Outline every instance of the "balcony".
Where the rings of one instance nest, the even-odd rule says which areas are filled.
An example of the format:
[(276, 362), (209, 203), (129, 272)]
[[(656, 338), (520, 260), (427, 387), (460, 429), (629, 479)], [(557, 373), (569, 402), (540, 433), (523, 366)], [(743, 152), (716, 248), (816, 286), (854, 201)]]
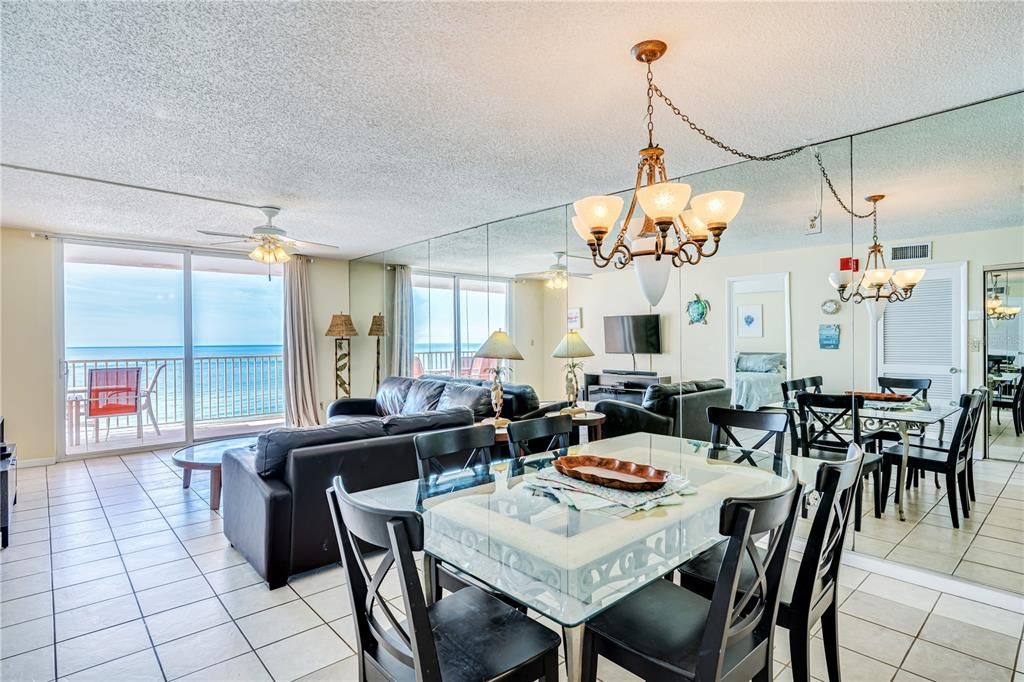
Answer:
[(456, 363), (456, 351), (416, 351), (414, 355), (414, 377), (423, 374), (436, 374), (481, 379), (489, 379), (488, 369), (495, 366), (497, 361), (488, 359), (475, 359), (475, 351), (463, 351), (458, 354), (460, 362)]
[[(181, 356), (75, 360), (67, 361), (65, 418), (67, 453), (73, 455), (112, 450), (165, 446), (184, 442), (186, 438), (185, 414), (189, 408), (185, 388), (185, 360)], [(283, 358), (282, 354), (257, 354), (202, 357), (193, 358), (193, 394), (192, 407), (194, 438), (198, 440), (261, 431), (284, 423)], [(139, 368), (139, 391), (134, 414), (94, 418), (89, 416), (89, 370), (107, 368)]]

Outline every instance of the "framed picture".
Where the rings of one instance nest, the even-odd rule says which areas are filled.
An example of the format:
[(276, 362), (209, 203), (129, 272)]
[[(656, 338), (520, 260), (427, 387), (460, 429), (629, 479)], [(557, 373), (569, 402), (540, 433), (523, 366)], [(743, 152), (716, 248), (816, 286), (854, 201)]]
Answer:
[(581, 308), (577, 307), (575, 308), (569, 308), (567, 311), (567, 330), (578, 330), (582, 328), (582, 313)]
[(819, 324), (819, 349), (839, 349), (840, 331), (840, 326), (837, 324)]
[(737, 316), (737, 337), (758, 338), (763, 337), (763, 308), (762, 304), (742, 304), (737, 306), (736, 312)]

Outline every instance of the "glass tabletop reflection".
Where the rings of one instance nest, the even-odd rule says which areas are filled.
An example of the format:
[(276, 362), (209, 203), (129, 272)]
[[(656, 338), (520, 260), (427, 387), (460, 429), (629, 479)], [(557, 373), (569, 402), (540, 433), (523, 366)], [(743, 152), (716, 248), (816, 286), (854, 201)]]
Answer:
[[(495, 462), (489, 469), (468, 470), (426, 481), (410, 481), (359, 492), (353, 496), (362, 502), (385, 509), (416, 510), (424, 517), (425, 551), (565, 626), (577, 625), (720, 541), (719, 512), (722, 501), (730, 497), (755, 497), (775, 494), (790, 485), (793, 458), (696, 441), (648, 434), (631, 434), (568, 449), (568, 454), (587, 454), (629, 460), (668, 470), (688, 480), (697, 493), (679, 497), (675, 504), (637, 512), (621, 506), (587, 511), (577, 510), (534, 484), (539, 473), (551, 465), (555, 455), (547, 453), (512, 461)], [(817, 460), (799, 463), (798, 477), (813, 483)]]

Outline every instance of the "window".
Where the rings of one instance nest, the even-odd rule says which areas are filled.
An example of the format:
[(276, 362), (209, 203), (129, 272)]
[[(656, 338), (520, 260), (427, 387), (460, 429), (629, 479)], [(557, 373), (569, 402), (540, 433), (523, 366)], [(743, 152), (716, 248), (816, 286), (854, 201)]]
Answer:
[(474, 360), (475, 352), (497, 328), (508, 330), (509, 284), (506, 280), (488, 280), (472, 276), (413, 273), (414, 373), (429, 373), (482, 378), (485, 367), (481, 360)]

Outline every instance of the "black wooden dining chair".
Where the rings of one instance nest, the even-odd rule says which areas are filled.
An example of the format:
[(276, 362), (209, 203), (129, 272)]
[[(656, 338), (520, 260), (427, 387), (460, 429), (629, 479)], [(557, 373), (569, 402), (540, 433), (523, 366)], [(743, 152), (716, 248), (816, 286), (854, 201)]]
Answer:
[(1024, 431), (1024, 366), (1020, 371), (1020, 375), (1013, 389), (1012, 397), (1008, 397), (1000, 395), (993, 396), (991, 403), (992, 407), (996, 409), (996, 418), (997, 424), (1001, 424), (1000, 417), (1001, 409), (1009, 409), (1011, 412), (1012, 422), (1014, 427), (1015, 435), (1020, 436)]
[[(837, 593), (841, 557), (857, 484), (860, 479), (863, 456), (861, 448), (851, 445), (845, 462), (825, 463), (818, 469), (815, 488), (817, 495), (816, 507), (803, 552), (799, 558), (791, 557), (784, 573), (777, 624), (789, 631), (792, 675), (794, 682), (808, 682), (810, 678), (810, 646), (813, 625), (821, 620), (827, 668), (830, 682), (839, 682), (838, 600)], [(709, 598), (713, 594), (725, 555), (726, 545), (723, 541), (678, 568), (682, 586)], [(751, 564), (745, 563), (739, 579), (740, 591), (745, 592), (754, 585), (756, 574)]]
[[(711, 406), (707, 408), (707, 416), (711, 426), (711, 442), (716, 445), (740, 447), (741, 452), (735, 461), (748, 463), (756, 466), (757, 462), (753, 458), (755, 451), (759, 451), (772, 440), (772, 449), (777, 459), (783, 455), (784, 440), (789, 418), (785, 411), (760, 411), (756, 412)], [(743, 445), (735, 429), (743, 429), (761, 432), (761, 436), (753, 446)]]
[[(781, 388), (784, 401), (795, 400), (796, 393), (807, 390), (807, 380), (802, 378), (785, 381), (781, 383)], [(792, 455), (797, 455), (799, 450), (799, 438), (800, 438), (797, 420), (791, 419), (789, 423), (790, 443), (790, 450)]]
[(818, 394), (822, 393), (823, 381), (823, 377), (819, 375), (815, 376), (804, 378), (805, 384), (804, 390)]
[[(800, 500), (800, 487), (794, 477), (784, 490), (768, 497), (726, 499), (720, 509), (719, 532), (727, 537), (720, 572), (710, 599), (665, 580), (657, 580), (623, 599), (586, 623), (583, 640), (582, 679), (595, 681), (599, 655), (646, 680), (682, 679), (735, 682), (751, 680), (766, 681), (772, 680), (774, 628), (783, 578)], [(754, 573), (750, 588), (739, 595), (740, 577), (745, 563), (750, 565)], [(763, 550), (756, 545), (762, 539), (767, 543)]]
[(510, 422), (507, 428), (509, 449), (511, 457), (516, 458), (536, 453), (560, 450), (563, 454), (568, 447), (573, 426), (572, 416), (568, 415), (559, 415)]
[[(952, 528), (959, 528), (957, 505), (958, 490), (962, 512), (965, 519), (969, 518), (970, 504), (967, 476), (968, 460), (972, 456), (973, 442), (979, 430), (978, 425), (983, 416), (983, 397), (980, 393), (963, 394), (959, 402), (961, 410), (946, 452), (924, 448), (912, 443), (907, 451), (908, 465), (924, 471), (944, 475)], [(887, 495), (893, 466), (897, 466), (896, 497), (897, 504), (902, 491), (900, 466), (903, 454), (903, 443), (898, 443), (885, 449), (883, 453), (883, 488)]]
[[(556, 633), (477, 588), (468, 587), (427, 607), (412, 553), (423, 549), (423, 522), (419, 514), (370, 507), (353, 499), (346, 491), (341, 477), (335, 477), (327, 496), (347, 579), (347, 588), (353, 613), (359, 665), (359, 680), (414, 680), (426, 682), (474, 681), (491, 679), (556, 682), (558, 678), (558, 650), (561, 639)], [(380, 594), (380, 590), (392, 566), (396, 570), (402, 592), (404, 616)], [(376, 569), (371, 571), (361, 545), (365, 544), (388, 550)]]
[[(862, 446), (860, 412), (864, 405), (864, 397), (860, 395), (817, 394), (804, 392), (796, 396), (800, 415), (801, 447), (800, 455), (832, 461), (845, 461), (850, 445)], [(863, 477), (870, 475), (872, 479), (874, 514), (879, 519), (883, 511), (883, 486), (881, 478), (881, 454), (876, 452), (865, 452), (863, 456), (862, 479), (858, 486), (855, 502), (855, 530), (860, 531), (863, 501)], [(851, 424), (848, 430), (842, 427), (847, 423)]]

